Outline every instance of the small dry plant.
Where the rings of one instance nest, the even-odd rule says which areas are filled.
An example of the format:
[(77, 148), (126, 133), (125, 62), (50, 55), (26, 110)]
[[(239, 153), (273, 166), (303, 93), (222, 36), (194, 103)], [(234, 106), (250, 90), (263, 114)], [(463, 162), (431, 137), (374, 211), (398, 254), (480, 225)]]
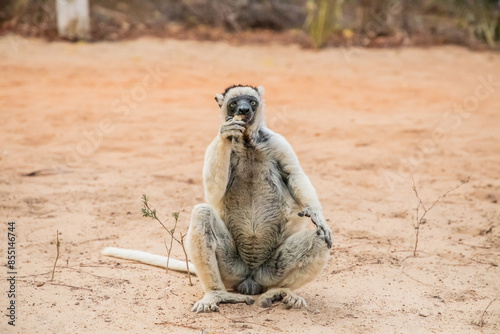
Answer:
[(173, 240), (180, 244), (184, 253), (185, 257), (187, 272), (189, 280), (189, 284), (192, 285), (191, 276), (189, 269), (189, 261), (187, 253), (185, 247), (184, 239), (186, 235), (179, 231), (179, 238), (175, 237), (175, 232), (177, 225), (179, 217), (179, 212), (173, 212), (172, 216), (173, 216), (175, 220), (174, 227), (169, 230), (157, 216), (156, 209), (151, 209), (148, 203), (148, 198), (144, 193), (142, 196), (143, 209), (141, 210), (144, 217), (148, 217), (160, 223), (162, 227), (166, 230), (170, 237), (170, 246), (167, 245), (167, 241), (165, 239), (165, 246), (167, 250), (167, 255), (166, 272), (168, 272), (168, 266), (170, 258), (171, 251), (173, 246)]
[(53, 281), (56, 267), (58, 259), (59, 259), (60, 249), (60, 241), (58, 236), (59, 234), (57, 229), (56, 232), (56, 257), (54, 262), (50, 281)]
[(482, 328), (486, 323), (486, 321), (484, 318), (486, 314), (488, 309), (497, 299), (498, 298), (493, 298), (486, 307), (481, 314), (480, 320), (476, 323), (472, 323)]
[(413, 186), (413, 190), (418, 201), (418, 204), (415, 210), (416, 212), (415, 221), (411, 220), (413, 225), (415, 233), (415, 241), (413, 253), (413, 256), (416, 257), (419, 238), (420, 227), (426, 223), (426, 216), (429, 211), (442, 199), (450, 193), (456, 190), (465, 184), (469, 182), (470, 176), (466, 180), (454, 188), (449, 190), (439, 197), (428, 207), (424, 204), (419, 194), (414, 181), (412, 177)]

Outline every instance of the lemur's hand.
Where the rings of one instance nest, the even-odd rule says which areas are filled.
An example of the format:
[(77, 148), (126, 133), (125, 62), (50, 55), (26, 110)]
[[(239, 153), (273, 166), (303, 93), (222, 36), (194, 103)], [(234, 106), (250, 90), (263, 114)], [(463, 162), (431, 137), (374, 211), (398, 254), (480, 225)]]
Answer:
[(220, 129), (220, 133), (221, 137), (225, 139), (227, 138), (231, 139), (231, 137), (233, 138), (237, 138), (241, 137), (243, 132), (246, 128), (242, 125), (246, 124), (242, 121), (236, 121), (232, 119), (228, 121), (227, 121), (221, 125)]
[(317, 235), (324, 239), (326, 243), (328, 248), (332, 248), (332, 241), (331, 230), (321, 212), (321, 211), (311, 209), (310, 207), (305, 207), (302, 211), (297, 214), (301, 217), (305, 216), (311, 218), (312, 222), (316, 225), (317, 231)]

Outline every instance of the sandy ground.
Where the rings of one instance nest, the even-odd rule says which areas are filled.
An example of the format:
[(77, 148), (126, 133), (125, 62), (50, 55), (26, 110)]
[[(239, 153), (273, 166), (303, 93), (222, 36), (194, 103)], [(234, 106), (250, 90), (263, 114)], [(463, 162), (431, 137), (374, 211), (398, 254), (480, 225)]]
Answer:
[[(494, 333), (500, 332), (499, 268), (500, 242), (500, 55), (474, 52), (455, 47), (420, 49), (306, 51), (294, 46), (231, 46), (227, 44), (148, 39), (117, 43), (76, 44), (52, 43), (6, 36), (0, 39), (0, 174), (1, 258), (6, 263), (8, 220), (16, 223), (16, 327), (7, 326), (8, 317), (2, 317), (0, 331), (10, 333), (199, 333), (203, 330), (215, 333)], [(298, 291), (308, 302), (309, 310), (285, 310), (279, 302), (267, 310), (254, 305), (222, 305), (219, 314), (193, 314), (189, 309), (203, 294), (198, 278), (189, 287), (186, 275), (99, 255), (104, 246), (116, 246), (165, 254), (164, 242), (166, 235), (158, 223), (141, 217), (141, 195), (146, 193), (166, 223), (172, 226), (171, 212), (180, 211), (179, 231), (186, 232), (192, 205), (203, 201), (202, 170), (204, 150), (217, 132), (220, 120), (214, 95), (235, 82), (266, 86), (268, 126), (287, 137), (317, 190), (336, 241), (327, 268), (314, 282)], [(417, 258), (412, 256), (415, 235), (412, 221), (417, 203), (412, 187), (412, 175), (427, 208), (442, 194), (459, 185), (471, 175), (470, 181), (441, 200), (427, 215), (427, 223), (421, 227)], [(53, 282), (50, 278), (56, 254), (56, 229), (62, 244)], [(6, 312), (8, 287), (2, 278), (1, 309)], [(172, 251), (176, 258), (183, 258), (179, 246)], [(2, 277), (7, 276), (8, 268), (2, 267)], [(40, 170), (34, 177), (22, 175)]]

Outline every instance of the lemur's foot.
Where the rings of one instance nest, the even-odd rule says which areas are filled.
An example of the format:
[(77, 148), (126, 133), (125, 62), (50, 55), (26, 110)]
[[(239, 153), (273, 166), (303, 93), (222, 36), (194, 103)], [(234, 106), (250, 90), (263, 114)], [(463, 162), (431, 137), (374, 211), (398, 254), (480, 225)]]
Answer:
[(245, 303), (248, 305), (254, 304), (255, 300), (251, 297), (224, 291), (211, 291), (206, 293), (202, 299), (195, 303), (192, 309), (193, 312), (201, 313), (202, 312), (219, 312), (219, 303)]
[(288, 309), (295, 308), (293, 309), (307, 308), (307, 306), (306, 302), (304, 298), (290, 291), (286, 293), (286, 296), (283, 296), (283, 304), (286, 306), (284, 307)]
[(278, 288), (273, 288), (264, 293), (259, 297), (258, 302), (259, 306), (266, 308), (271, 306), (273, 302), (277, 301), (281, 301), (283, 299), (282, 292), (284, 292), (284, 289)]
[(304, 299), (289, 289), (287, 288), (273, 288), (261, 295), (258, 300), (260, 307), (270, 307), (273, 302), (282, 300), (284, 305), (288, 309), (293, 308), (298, 309), (303, 308), (307, 308), (307, 305)]

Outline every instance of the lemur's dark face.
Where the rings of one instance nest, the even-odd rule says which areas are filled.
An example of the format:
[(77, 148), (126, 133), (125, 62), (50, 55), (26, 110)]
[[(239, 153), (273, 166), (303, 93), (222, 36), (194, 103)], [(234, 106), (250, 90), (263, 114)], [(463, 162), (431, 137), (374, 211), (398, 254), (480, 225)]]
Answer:
[(242, 117), (242, 121), (249, 125), (253, 123), (257, 109), (259, 105), (259, 101), (256, 97), (249, 95), (240, 95), (230, 99), (227, 103), (227, 120), (233, 119), (234, 117), (238, 115)]

